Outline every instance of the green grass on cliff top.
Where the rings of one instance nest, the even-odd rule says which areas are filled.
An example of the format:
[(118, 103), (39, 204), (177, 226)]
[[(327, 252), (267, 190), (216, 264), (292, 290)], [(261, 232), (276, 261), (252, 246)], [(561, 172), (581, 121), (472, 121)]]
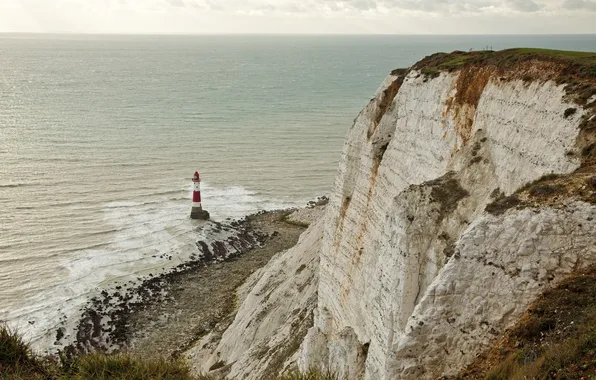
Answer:
[(493, 65), (502, 68), (506, 68), (511, 67), (517, 63), (532, 60), (539, 60), (565, 63), (572, 69), (571, 71), (575, 76), (587, 78), (596, 78), (596, 52), (584, 52), (555, 50), (532, 48), (517, 48), (498, 51), (474, 51), (470, 52), (456, 51), (449, 53), (437, 53), (426, 57), (413, 66), (428, 75), (438, 75), (440, 71), (451, 71), (459, 69), (463, 67), (467, 64), (482, 64)]

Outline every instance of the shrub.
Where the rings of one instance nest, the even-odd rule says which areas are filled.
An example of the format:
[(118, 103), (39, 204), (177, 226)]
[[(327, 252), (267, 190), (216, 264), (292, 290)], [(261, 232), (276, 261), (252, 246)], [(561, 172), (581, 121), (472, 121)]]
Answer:
[(564, 112), (564, 117), (567, 118), (571, 116), (576, 113), (577, 109), (575, 108), (567, 108)]
[(28, 365), (35, 362), (31, 351), (29, 347), (18, 334), (9, 330), (6, 326), (0, 326), (0, 362), (3, 366), (7, 367), (19, 365)]
[(529, 193), (531, 196), (540, 197), (544, 197), (553, 195), (561, 192), (565, 190), (565, 186), (560, 184), (558, 184), (553, 186), (549, 185), (537, 185), (534, 187), (530, 189)]
[(5, 379), (42, 379), (50, 377), (50, 373), (49, 369), (45, 367), (41, 360), (34, 356), (28, 344), (24, 342), (22, 338), (17, 333), (12, 331), (2, 324), (0, 327), (0, 378)]
[(126, 354), (113, 355), (97, 354), (77, 356), (69, 362), (64, 364), (63, 370), (69, 379), (78, 380), (88, 379), (105, 380), (182, 380), (190, 380), (194, 378), (190, 375), (190, 370), (186, 364), (179, 360), (151, 359), (146, 359), (142, 360)]
[[(10, 331), (6, 326), (0, 326), (0, 379), (21, 380), (166, 380), (215, 380), (214, 377), (202, 375), (196, 376), (191, 375), (189, 365), (180, 359), (169, 360), (158, 358), (139, 358), (126, 354), (107, 355), (101, 353), (76, 355), (68, 358), (62, 357), (61, 366), (57, 361), (46, 358), (40, 358), (34, 355), (29, 345), (15, 332)], [(278, 380), (338, 380), (337, 376), (330, 372), (322, 372), (314, 369), (303, 373), (293, 370), (279, 377)], [(216, 367), (221, 367), (222, 362)]]
[(279, 380), (338, 380), (339, 378), (338, 376), (330, 371), (323, 372), (317, 369), (311, 369), (306, 372), (300, 372), (296, 370), (292, 370), (284, 374), (277, 379)]
[(510, 196), (497, 199), (485, 207), (485, 211), (494, 215), (500, 215), (506, 212), (506, 211), (519, 205), (520, 201), (518, 197), (514, 194)]

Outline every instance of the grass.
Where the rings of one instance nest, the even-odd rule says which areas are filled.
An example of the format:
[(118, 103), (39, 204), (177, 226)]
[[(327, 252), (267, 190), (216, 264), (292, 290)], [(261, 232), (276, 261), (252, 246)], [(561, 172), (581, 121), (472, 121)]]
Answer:
[(596, 379), (596, 266), (579, 273), (573, 275), (555, 288), (544, 293), (539, 300), (532, 305), (519, 323), (507, 332), (502, 340), (481, 356), (457, 378), (466, 379)]
[(17, 380), (24, 379), (42, 379), (51, 378), (51, 366), (44, 362), (33, 354), (31, 349), (16, 332), (10, 330), (5, 326), (0, 326), (0, 377), (3, 379), (13, 379)]
[(6, 327), (2, 327), (0, 330), (0, 363), (4, 366), (10, 367), (17, 366), (28, 366), (34, 364), (33, 356), (29, 347), (16, 332), (12, 332)]
[(286, 223), (299, 227), (301, 227), (306, 228), (310, 226), (310, 223), (305, 222), (291, 219), (288, 217), (286, 217), (283, 221)]
[[(29, 346), (17, 333), (10, 330), (5, 326), (0, 326), (0, 379), (5, 380), (150, 380), (215, 380), (215, 377), (201, 375), (193, 376), (187, 363), (180, 359), (148, 359), (135, 357), (127, 354), (106, 355), (101, 353), (89, 354), (84, 354), (70, 358), (39, 357), (34, 354)], [(293, 370), (275, 380), (338, 380), (336, 375), (315, 370), (310, 370), (304, 373)]]
[[(580, 131), (576, 145), (579, 150), (582, 166), (592, 165), (596, 164), (596, 101), (592, 101), (596, 95), (596, 52), (584, 52), (527, 48), (516, 48), (497, 51), (475, 51), (471, 52), (455, 51), (448, 53), (436, 53), (424, 58), (414, 65), (412, 69), (420, 71), (424, 81), (437, 77), (443, 72), (459, 71), (456, 84), (457, 92), (447, 103), (447, 110), (454, 113), (456, 119), (460, 120), (457, 130), (465, 144), (469, 135), (474, 119), (466, 114), (465, 109), (476, 108), (487, 83), (491, 80), (498, 84), (520, 79), (527, 85), (552, 81), (564, 87), (566, 101), (572, 102), (580, 107), (569, 107), (561, 113), (564, 118), (572, 120), (578, 118)], [(580, 109), (584, 112), (581, 117), (577, 115)]]
[[(523, 350), (507, 357), (501, 365), (495, 367), (486, 374), (486, 379), (529, 379), (552, 378), (581, 378), (584, 371), (593, 367), (594, 355), (596, 348), (596, 328), (581, 333), (577, 340), (569, 339), (564, 342), (547, 347), (536, 354), (529, 350)], [(593, 375), (594, 371), (585, 371), (588, 376)]]
[(182, 360), (169, 360), (161, 359), (141, 360), (126, 354), (111, 355), (97, 354), (79, 356), (70, 361), (63, 363), (61, 378), (81, 380), (87, 379), (108, 380), (108, 379), (135, 380), (150, 379), (154, 380), (195, 379), (191, 376), (189, 367)]
[(578, 168), (575, 172), (565, 175), (551, 173), (546, 175), (521, 187), (514, 193), (508, 196), (501, 193), (496, 195), (496, 198), (486, 206), (485, 211), (494, 215), (500, 215), (513, 208), (520, 209), (530, 207), (537, 207), (543, 205), (559, 205), (571, 198), (579, 199), (587, 203), (596, 204), (596, 169), (595, 165)]
[(515, 49), (509, 49), (504, 51), (510, 51), (514, 52), (518, 54), (527, 54), (525, 55), (538, 54), (548, 56), (573, 60), (583, 63), (588, 64), (596, 64), (596, 52), (590, 52), (568, 51), (560, 50), (544, 49), (536, 48), (519, 48)]
[(68, 379), (77, 380), (110, 380), (202, 380), (199, 378), (191, 376), (189, 366), (180, 360), (173, 360), (157, 359), (143, 360), (124, 354), (115, 355), (93, 354), (83, 355), (68, 359), (64, 357), (59, 359), (50, 357), (38, 357), (16, 332), (11, 331), (5, 326), (0, 326), (0, 378), (15, 380), (64, 380)]
[(426, 57), (413, 67), (429, 75), (437, 75), (442, 71), (450, 71), (458, 69), (470, 64), (486, 64), (495, 66), (501, 68), (506, 68), (511, 67), (520, 62), (537, 59), (572, 64), (574, 73), (579, 76), (584, 77), (592, 77), (596, 76), (596, 53), (528, 48), (517, 48), (498, 51), (479, 51), (471, 52), (455, 51), (451, 53), (437, 53)]
[(295, 210), (292, 210), (282, 215), (279, 220), (288, 224), (293, 225), (299, 227), (308, 228), (310, 225), (310, 223), (305, 222), (297, 220), (291, 219), (289, 216), (293, 214)]
[(329, 371), (325, 372), (322, 372), (316, 369), (312, 369), (304, 373), (294, 370), (292, 370), (287, 373), (280, 376), (277, 380), (338, 380), (339, 378), (337, 375)]

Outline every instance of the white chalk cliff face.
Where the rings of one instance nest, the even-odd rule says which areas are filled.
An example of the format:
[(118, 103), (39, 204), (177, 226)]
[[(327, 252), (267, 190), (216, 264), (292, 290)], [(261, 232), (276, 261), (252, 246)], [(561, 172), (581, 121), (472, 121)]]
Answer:
[[(296, 355), (299, 346), (312, 322), (312, 313), (316, 304), (318, 255), (323, 228), (323, 218), (319, 218), (317, 222), (312, 224), (302, 236), (296, 246), (273, 257), (268, 265), (251, 275), (247, 281), (238, 291), (238, 300), (240, 307), (232, 323), (222, 334), (215, 330), (201, 339), (187, 354), (196, 373), (220, 374), (232, 378), (266, 379), (274, 377), (278, 372), (287, 367), (285, 363), (291, 355)], [(305, 216), (301, 215), (303, 222)]]
[[(205, 373), (218, 361), (229, 378), (259, 379), (294, 364), (303, 369), (314, 367), (328, 368), (349, 379), (433, 378), (457, 373), (497, 336), (514, 323), (538, 295), (573, 271), (596, 262), (596, 206), (574, 195), (560, 196), (556, 202), (530, 203), (523, 207), (494, 207), (488, 213), (485, 206), (550, 173), (570, 174), (581, 166), (580, 125), (587, 111), (570, 100), (564, 86), (548, 80), (527, 82), (479, 68), (446, 73), (430, 79), (415, 69), (390, 75), (355, 121), (346, 138), (336, 181), (324, 217), (305, 232), (296, 247), (277, 256), (241, 289), (241, 302), (236, 318), (221, 338), (205, 337), (189, 355), (199, 371)], [(571, 107), (577, 109), (571, 116), (565, 111)], [(314, 321), (306, 317), (314, 308)], [(306, 323), (312, 326), (304, 337)], [(290, 359), (283, 362), (280, 352)]]

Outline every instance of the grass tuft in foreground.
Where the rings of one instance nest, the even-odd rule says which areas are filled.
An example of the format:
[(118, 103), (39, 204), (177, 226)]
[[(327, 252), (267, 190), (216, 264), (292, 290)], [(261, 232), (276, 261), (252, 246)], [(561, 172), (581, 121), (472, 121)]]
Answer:
[[(167, 360), (163, 359), (144, 359), (125, 354), (107, 355), (98, 353), (94, 354), (83, 354), (69, 359), (64, 358), (59, 362), (50, 358), (40, 358), (33, 353), (30, 347), (17, 333), (10, 330), (5, 326), (0, 326), (0, 379), (5, 380), (150, 380), (215, 380), (217, 377), (205, 376), (192, 376), (187, 363), (180, 359)], [(291, 371), (276, 380), (338, 380), (337, 376), (315, 370), (311, 370), (305, 373)]]
[(329, 371), (325, 372), (322, 372), (316, 369), (312, 369), (304, 373), (294, 370), (280, 376), (277, 380), (339, 380), (338, 376)]
[(0, 363), (4, 366), (8, 367), (33, 365), (35, 361), (34, 361), (33, 356), (29, 347), (22, 339), (19, 335), (11, 331), (6, 327), (2, 327), (0, 330)]
[(36, 357), (32, 352), (30, 348), (16, 332), (12, 331), (5, 326), (0, 326), (0, 378), (17, 380), (24, 379), (44, 379), (53, 377), (51, 365)]
[(186, 364), (179, 360), (152, 359), (148, 360), (143, 360), (124, 354), (114, 355), (92, 354), (77, 357), (68, 362), (63, 363), (61, 378), (74, 379), (93, 379), (102, 380), (115, 379), (140, 380), (144, 379), (167, 380), (190, 380), (195, 378), (190, 375), (190, 370)]
[(61, 364), (57, 359), (39, 357), (34, 354), (29, 346), (17, 333), (12, 331), (5, 326), (0, 326), (0, 379), (12, 380), (64, 380), (68, 379), (79, 380), (106, 380), (110, 379), (119, 380), (204, 380), (191, 376), (189, 367), (180, 360), (150, 359), (141, 359), (126, 355), (115, 355), (93, 354), (83, 355), (68, 359), (63, 358)]

